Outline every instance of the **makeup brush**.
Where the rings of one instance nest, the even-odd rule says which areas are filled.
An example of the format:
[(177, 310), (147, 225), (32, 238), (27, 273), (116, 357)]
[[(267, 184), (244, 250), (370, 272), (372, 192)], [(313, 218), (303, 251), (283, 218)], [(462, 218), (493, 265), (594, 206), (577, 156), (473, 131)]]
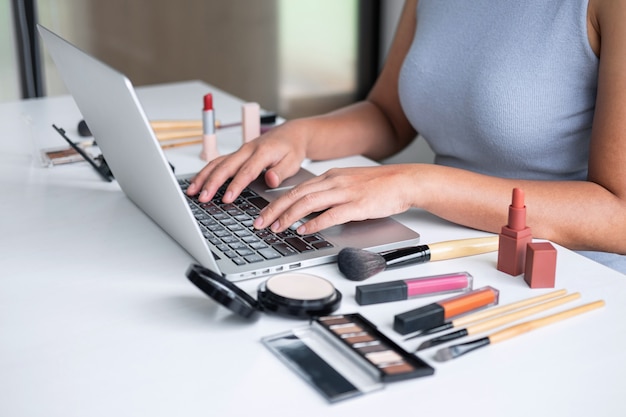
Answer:
[[(185, 138), (202, 135), (202, 120), (156, 120), (150, 122), (151, 126), (155, 132), (174, 131), (169, 135), (163, 135), (157, 134), (158, 140), (168, 140), (180, 138)], [(268, 112), (260, 115), (260, 123), (263, 125), (272, 125), (276, 123), (277, 118), (277, 114), (273, 112)], [(85, 121), (85, 120), (79, 121), (77, 129), (80, 136), (85, 137), (92, 136), (91, 132)], [(241, 126), (241, 122), (222, 123), (218, 120), (215, 121), (215, 129), (225, 129), (227, 128)]]
[(426, 329), (405, 339), (408, 340), (418, 337), (436, 333), (449, 329), (463, 326), (483, 320), (514, 310), (532, 305), (554, 298), (559, 297), (567, 293), (566, 289), (561, 289), (541, 295), (529, 298), (515, 302), (481, 311), (461, 317), (457, 319), (447, 322), (442, 325)]
[(437, 337), (433, 338), (422, 343), (416, 350), (416, 352), (425, 349), (439, 345), (468, 335), (472, 335), (487, 331), (529, 316), (538, 313), (574, 300), (580, 298), (580, 293), (574, 293), (569, 295), (516, 311), (487, 320), (482, 321), (478, 323), (456, 331)]
[(355, 281), (361, 281), (387, 269), (432, 261), (443, 260), (496, 251), (498, 247), (498, 236), (484, 237), (447, 241), (425, 245), (406, 247), (378, 253), (354, 248), (344, 248), (339, 252), (337, 261), (339, 269), (348, 279)]
[(438, 350), (433, 359), (441, 362), (456, 358), (484, 346), (497, 343), (550, 324), (605, 306), (604, 300), (600, 300), (541, 318), (525, 322), (509, 327), (485, 337), (469, 342), (455, 345)]

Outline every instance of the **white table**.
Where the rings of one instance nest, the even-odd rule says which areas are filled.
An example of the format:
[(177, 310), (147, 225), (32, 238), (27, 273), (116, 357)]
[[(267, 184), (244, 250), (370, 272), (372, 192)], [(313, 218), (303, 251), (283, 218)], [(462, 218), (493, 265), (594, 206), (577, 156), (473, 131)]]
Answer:
[[(4, 130), (0, 143), (0, 209), (0, 416), (12, 417), (29, 416), (233, 416), (256, 415), (304, 416), (415, 415), (505, 416), (624, 416), (626, 412), (622, 394), (626, 363), (626, 277), (558, 246), (557, 287), (582, 292), (580, 303), (604, 299), (607, 307), (474, 352), (447, 363), (433, 362), (434, 348), (419, 355), (436, 368), (435, 376), (389, 384), (384, 390), (331, 405), (261, 345), (260, 339), (304, 324), (300, 321), (265, 315), (253, 325), (239, 319), (192, 286), (183, 274), (193, 259), (125, 197), (115, 182), (105, 184), (86, 163), (45, 168), (32, 161), (32, 146), (52, 146), (64, 144), (50, 124), (55, 123), (76, 138), (76, 124), (81, 118), (70, 97), (55, 97), (0, 104), (0, 124)], [(198, 81), (139, 88), (139, 95), (151, 119), (199, 118), (202, 94), (213, 91), (218, 119), (228, 123), (239, 118), (241, 101)], [(385, 272), (369, 279), (367, 283), (466, 270), (475, 276), (475, 286), (491, 285), (500, 290), (500, 305), (550, 291), (529, 289), (521, 277), (511, 277), (496, 270), (496, 253), (425, 264)], [(442, 298), (433, 297), (360, 307), (354, 302), (354, 283), (342, 277), (333, 264), (308, 270), (331, 280), (345, 296), (339, 313), (360, 312), (406, 349), (413, 350), (422, 340), (405, 341), (391, 329), (393, 315)], [(396, 217), (421, 233), (423, 243), (484, 235), (479, 232), (453, 225), (417, 209)], [(203, 165), (195, 145), (166, 151), (178, 173), (193, 172)], [(309, 165), (309, 169), (319, 173), (330, 167), (373, 164), (368, 159), (358, 157)], [(222, 152), (234, 150), (240, 141), (240, 129), (219, 132)], [(239, 283), (243, 289), (253, 294), (261, 279)]]

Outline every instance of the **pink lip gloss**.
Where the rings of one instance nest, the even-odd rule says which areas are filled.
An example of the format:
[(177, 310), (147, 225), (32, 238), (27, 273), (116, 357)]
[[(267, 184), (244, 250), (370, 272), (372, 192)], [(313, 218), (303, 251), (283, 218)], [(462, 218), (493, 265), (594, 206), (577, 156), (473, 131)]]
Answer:
[(441, 294), (452, 292), (464, 292), (472, 289), (473, 282), (473, 278), (468, 272), (457, 272), (454, 273), (400, 280), (374, 284), (362, 285), (356, 287), (355, 299), (359, 305), (364, 305), (404, 300), (417, 297)]
[(203, 129), (203, 133), (202, 150), (200, 156), (203, 160), (208, 162), (219, 156), (219, 152), (217, 146), (217, 141), (215, 131), (215, 119), (214, 115), (212, 94), (209, 93), (204, 96), (204, 105), (202, 113)]

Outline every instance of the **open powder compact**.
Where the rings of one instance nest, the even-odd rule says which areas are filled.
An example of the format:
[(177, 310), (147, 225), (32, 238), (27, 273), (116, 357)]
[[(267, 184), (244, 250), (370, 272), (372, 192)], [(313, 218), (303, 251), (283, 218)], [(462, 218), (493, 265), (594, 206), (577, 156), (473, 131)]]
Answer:
[(330, 314), (339, 308), (342, 297), (341, 293), (327, 280), (316, 275), (292, 272), (275, 275), (260, 284), (257, 291), (257, 300), (236, 285), (218, 274), (197, 264), (192, 264), (187, 270), (186, 275), (190, 281), (208, 296), (242, 317), (252, 320), (257, 319), (260, 312), (270, 312), (289, 317), (302, 318), (308, 319)]

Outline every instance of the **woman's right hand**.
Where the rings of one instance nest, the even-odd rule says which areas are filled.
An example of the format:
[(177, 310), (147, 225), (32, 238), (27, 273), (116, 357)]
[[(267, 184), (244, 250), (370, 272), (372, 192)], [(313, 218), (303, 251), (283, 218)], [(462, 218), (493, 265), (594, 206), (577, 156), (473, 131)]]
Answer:
[(257, 138), (243, 145), (234, 153), (218, 157), (207, 164), (192, 180), (187, 190), (187, 194), (191, 196), (199, 194), (198, 198), (200, 202), (207, 202), (211, 200), (217, 191), (228, 179), (233, 178), (223, 196), (223, 203), (231, 203), (237, 198), (243, 189), (265, 171), (264, 178), (268, 187), (274, 188), (279, 186), (283, 181), (296, 173), (299, 169), (306, 155), (308, 139), (306, 120), (299, 119), (287, 122), (274, 128)]

